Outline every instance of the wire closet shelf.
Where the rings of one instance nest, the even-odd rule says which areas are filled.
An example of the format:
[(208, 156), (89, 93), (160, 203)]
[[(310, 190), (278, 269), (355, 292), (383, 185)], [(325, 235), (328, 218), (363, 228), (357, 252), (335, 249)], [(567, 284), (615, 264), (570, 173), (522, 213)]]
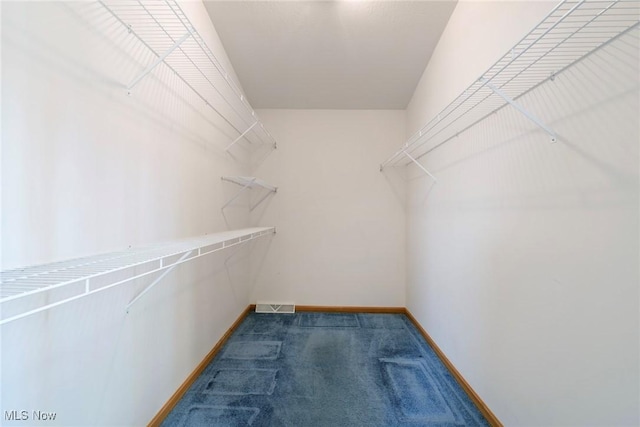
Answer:
[(556, 141), (557, 136), (553, 129), (517, 103), (518, 99), (547, 81), (553, 81), (557, 75), (605, 45), (638, 27), (640, 10), (640, 2), (636, 0), (611, 0), (607, 1), (593, 0), (566, 0), (559, 3), (540, 23), (473, 83), (409, 139), (403, 146), (380, 165), (380, 171), (389, 166), (404, 166), (414, 163), (429, 175), (433, 177), (417, 160), (507, 105), (512, 105), (549, 135), (552, 142)]
[(275, 227), (255, 227), (223, 232), (141, 248), (16, 269), (8, 270), (0, 272), (0, 325), (11, 322), (90, 295), (148, 276), (155, 279), (128, 304), (127, 310), (149, 290), (165, 277), (167, 273), (180, 264), (271, 234), (275, 233)]
[(127, 88), (131, 94), (137, 84), (148, 76), (158, 66), (162, 64), (167, 67), (187, 86), (191, 89), (200, 100), (226, 122), (234, 133), (234, 139), (226, 147), (227, 151), (237, 143), (244, 140), (254, 143), (265, 143), (277, 148), (276, 141), (265, 128), (239, 87), (210, 49), (175, 0), (146, 1), (142, 0), (99, 0), (100, 4), (135, 37), (155, 55), (156, 59), (128, 83)]

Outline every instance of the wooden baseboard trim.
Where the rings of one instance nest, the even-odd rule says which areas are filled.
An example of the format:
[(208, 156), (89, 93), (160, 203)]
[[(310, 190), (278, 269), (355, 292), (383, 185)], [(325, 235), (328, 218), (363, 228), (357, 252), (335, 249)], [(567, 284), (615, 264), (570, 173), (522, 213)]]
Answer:
[(503, 425), (496, 416), (473, 389), (433, 340), (426, 331), (408, 309), (405, 308), (404, 313), (407, 317), (414, 325), (432, 348), (443, 363), (452, 375), (474, 403), (492, 427), (503, 427)]
[[(167, 402), (163, 406), (153, 419), (149, 422), (148, 427), (159, 427), (164, 420), (179, 401), (217, 354), (231, 335), (249, 313), (252, 309), (249, 305), (241, 314), (210, 351)], [(252, 308), (255, 309), (255, 304)]]
[(318, 306), (296, 305), (295, 308), (296, 312), (318, 312), (351, 313), (382, 313), (405, 314), (407, 310), (403, 307), (369, 307), (347, 306)]

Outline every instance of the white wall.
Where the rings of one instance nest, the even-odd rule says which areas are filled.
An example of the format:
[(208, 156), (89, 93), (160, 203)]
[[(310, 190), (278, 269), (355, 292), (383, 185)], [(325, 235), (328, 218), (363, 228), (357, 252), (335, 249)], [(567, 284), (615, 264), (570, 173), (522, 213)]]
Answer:
[(402, 143), (404, 135), (404, 111), (320, 110), (260, 110), (259, 114), (279, 143), (279, 148), (270, 155), (257, 170), (256, 175), (280, 187), (270, 204), (266, 203), (253, 211), (254, 221), (277, 225), (277, 235), (263, 261), (253, 289), (252, 301), (292, 301), (300, 305), (364, 306), (404, 306), (405, 261), (404, 246), (404, 212), (393, 187), (379, 171), (379, 162), (393, 149)]
[[(520, 100), (560, 134), (559, 143), (550, 144), (548, 136), (511, 108), (504, 109), (423, 158), (422, 162), (439, 180), (435, 186), (412, 166), (409, 173), (407, 236), (408, 279), (406, 304), (467, 380), (506, 426), (622, 426), (639, 425), (639, 274), (638, 143), (639, 139), (638, 72), (638, 32), (605, 48)], [(407, 136), (416, 131), (514, 44), (550, 10), (552, 4), (536, 2), (459, 2), (408, 108)]]
[[(236, 136), (163, 67), (142, 81), (128, 97), (125, 87), (154, 58), (96, 2), (2, 2), (2, 269), (8, 269), (248, 226), (247, 197), (221, 213), (221, 206), (237, 188), (220, 180), (221, 175), (247, 174), (250, 160), (245, 149), (236, 146), (233, 159), (222, 149)], [(249, 303), (250, 283), (248, 246), (231, 259), (224, 252), (179, 266), (125, 315), (125, 306), (149, 280), (123, 286), (2, 326), (1, 415), (10, 410), (40, 410), (57, 412), (56, 425), (142, 425), (150, 420)], [(201, 34), (231, 72), (224, 52), (201, 2), (187, 2), (183, 5)]]

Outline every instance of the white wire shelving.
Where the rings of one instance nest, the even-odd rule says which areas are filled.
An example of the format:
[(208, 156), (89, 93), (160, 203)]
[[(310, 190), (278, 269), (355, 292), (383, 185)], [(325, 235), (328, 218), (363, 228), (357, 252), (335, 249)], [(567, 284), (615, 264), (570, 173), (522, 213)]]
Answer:
[(549, 135), (551, 142), (557, 141), (557, 135), (553, 128), (517, 102), (519, 98), (548, 81), (553, 81), (557, 75), (605, 45), (639, 26), (640, 4), (639, 0), (566, 0), (559, 3), (547, 16), (508, 52), (409, 139), (403, 146), (380, 165), (380, 172), (390, 166), (404, 166), (413, 163), (432, 178), (436, 179), (418, 160), (436, 148), (444, 144), (507, 105), (514, 107)]
[(205, 105), (211, 109), (228, 124), (236, 136), (226, 147), (226, 151), (242, 140), (252, 143), (265, 143), (277, 149), (276, 141), (266, 129), (238, 86), (207, 45), (175, 0), (99, 0), (100, 4), (134, 37), (153, 53), (155, 60), (148, 64), (145, 69), (132, 79), (127, 86), (129, 93), (158, 66), (168, 67)]
[(14, 321), (111, 288), (148, 276), (154, 278), (153, 282), (137, 295), (126, 307), (127, 312), (139, 299), (158, 283), (173, 269), (180, 264), (268, 235), (275, 233), (275, 227), (256, 227), (218, 233), (146, 247), (47, 264), (9, 270), (0, 272), (0, 325)]
[(272, 193), (277, 193), (278, 187), (273, 186), (258, 178), (250, 176), (222, 176), (221, 180), (233, 183), (241, 187), (241, 189), (229, 200), (221, 207), (224, 209), (239, 197), (245, 190), (257, 188), (267, 190), (267, 192), (255, 203), (249, 208), (252, 210), (268, 197)]

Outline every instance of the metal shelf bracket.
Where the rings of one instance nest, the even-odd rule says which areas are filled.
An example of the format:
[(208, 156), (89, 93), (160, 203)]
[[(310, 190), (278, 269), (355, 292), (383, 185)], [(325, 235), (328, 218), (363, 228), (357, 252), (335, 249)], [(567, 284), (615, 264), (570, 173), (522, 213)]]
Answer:
[(244, 138), (246, 134), (252, 130), (258, 123), (258, 121), (256, 121), (247, 129), (241, 134), (230, 144), (225, 148), (225, 151), (227, 151), (238, 142), (243, 138)]
[(411, 156), (406, 150), (402, 153), (407, 157), (426, 174), (430, 177), (431, 177), (434, 182), (437, 183), (437, 178), (433, 175), (420, 163), (412, 156)]
[(161, 63), (176, 49), (186, 40), (192, 35), (192, 31), (189, 31), (181, 37), (178, 41), (165, 52), (161, 55), (151, 64), (137, 77), (127, 86), (128, 93), (130, 94), (132, 89), (146, 76)]
[(534, 123), (543, 130), (549, 135), (553, 143), (557, 141), (557, 135), (554, 130), (547, 125), (540, 119), (514, 100), (501, 90), (484, 78), (480, 78), (479, 81), (515, 108), (521, 113), (528, 119)]
[[(135, 297), (126, 307), (126, 312), (129, 313), (130, 308), (145, 294), (152, 288), (160, 282), (167, 275), (177, 267), (181, 263), (189, 257), (193, 252), (192, 250), (185, 253), (180, 257), (178, 261), (174, 263), (168, 268), (157, 278), (148, 286)], [(161, 264), (164, 264), (164, 261), (162, 259)]]
[[(257, 178), (252, 178), (245, 184), (242, 187), (236, 194), (236, 195), (229, 200), (223, 205), (221, 209), (224, 209), (230, 204), (234, 201), (248, 188), (255, 182)], [(224, 180), (224, 176), (222, 179)]]

